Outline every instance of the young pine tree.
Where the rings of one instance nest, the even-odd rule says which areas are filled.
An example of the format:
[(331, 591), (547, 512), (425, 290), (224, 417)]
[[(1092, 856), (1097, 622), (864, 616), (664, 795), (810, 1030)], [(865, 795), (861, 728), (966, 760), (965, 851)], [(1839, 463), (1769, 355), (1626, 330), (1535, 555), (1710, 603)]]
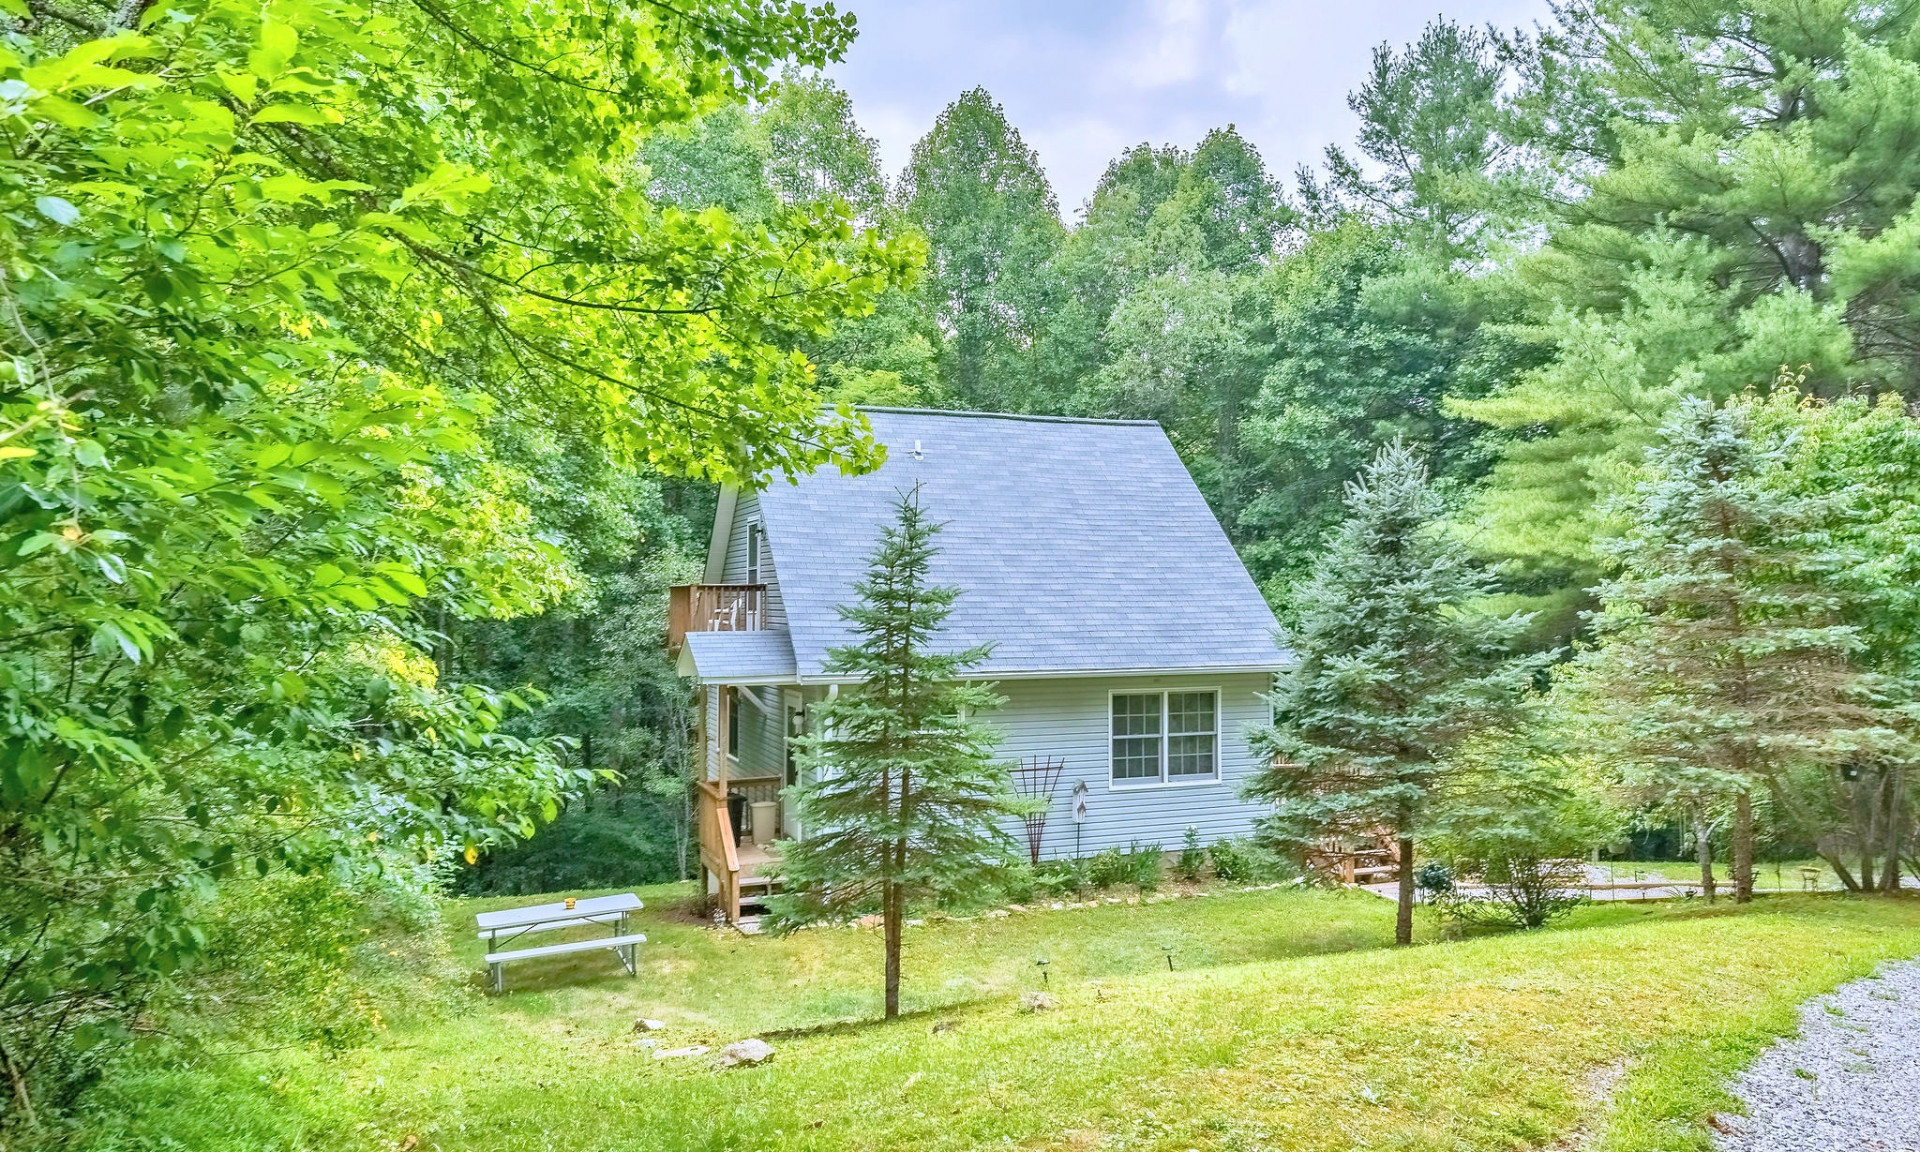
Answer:
[(1275, 725), (1261, 741), (1274, 755), (1272, 766), (1256, 777), (1250, 791), (1277, 804), (1264, 824), (1271, 839), (1298, 848), (1330, 835), (1390, 830), (1400, 847), (1397, 944), (1411, 943), (1416, 830), (1452, 769), (1449, 758), (1470, 737), (1518, 725), (1532, 678), (1551, 655), (1515, 656), (1512, 646), (1528, 623), (1526, 616), (1493, 617), (1475, 608), (1494, 588), (1462, 544), (1442, 530), (1443, 505), (1416, 453), (1397, 442), (1383, 449), (1347, 491), (1348, 514), (1300, 599), (1300, 625), (1291, 638), (1299, 664), (1283, 678), (1275, 697)]
[(936, 642), (960, 589), (928, 583), (939, 526), (928, 519), (916, 489), (896, 502), (896, 522), (886, 529), (857, 590), (858, 604), (840, 609), (856, 641), (830, 651), (827, 671), (860, 679), (816, 711), (816, 731), (801, 742), (802, 783), (790, 792), (808, 837), (782, 850), (784, 893), (774, 901), (775, 919), (787, 926), (878, 911), (885, 921), (885, 1016), (898, 1015), (902, 925), (907, 903), (956, 891), (994, 869), (1014, 847), (999, 821), (1021, 810), (1004, 766), (992, 759), (996, 736), (974, 716), (1003, 702), (990, 686), (960, 678), (989, 655), (986, 646), (946, 653)]
[(1795, 768), (1843, 761), (1877, 726), (1850, 658), (1860, 643), (1854, 629), (1839, 621), (1836, 592), (1819, 584), (1825, 559), (1801, 548), (1824, 517), (1818, 497), (1794, 492), (1776, 480), (1785, 437), (1756, 437), (1747, 401), (1736, 399), (1721, 408), (1695, 398), (1682, 404), (1647, 454), (1643, 480), (1610, 510), (1625, 530), (1604, 545), (1620, 572), (1597, 590), (1603, 605), (1593, 620), (1601, 642), (1582, 662), (1598, 699), (1616, 715), (1636, 775), (1664, 780), (1674, 793), (1698, 801), (1717, 793), (1733, 802), (1732, 869), (1736, 901), (1752, 899), (1754, 829), (1753, 792), (1762, 790), (1790, 811), (1796, 804), (1787, 783)]

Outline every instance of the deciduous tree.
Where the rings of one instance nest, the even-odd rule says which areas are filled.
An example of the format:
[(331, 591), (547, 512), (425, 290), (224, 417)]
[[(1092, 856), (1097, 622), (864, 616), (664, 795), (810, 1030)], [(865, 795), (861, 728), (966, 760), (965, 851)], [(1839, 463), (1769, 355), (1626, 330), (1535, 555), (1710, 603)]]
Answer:
[(915, 145), (895, 192), (901, 217), (924, 234), (928, 242), (925, 301), (945, 337), (941, 351), (945, 389), (963, 406), (999, 411), (1020, 410), (1024, 379), (1019, 362), (1036, 335), (1044, 308), (1047, 263), (1064, 236), (1058, 204), (1038, 159), (985, 88), (976, 88), (961, 95), (940, 114), (931, 130)]
[(581, 576), (533, 513), (537, 487), (504, 429), (534, 427), (613, 462), (743, 484), (837, 460), (858, 469), (876, 458), (856, 416), (822, 414), (811, 366), (797, 346), (902, 280), (904, 255), (829, 207), (757, 221), (654, 204), (634, 178), (637, 147), (661, 127), (763, 91), (777, 63), (822, 64), (846, 47), (853, 25), (828, 9), (750, 1), (449, 6), (430, 0), (169, 0), (0, 4), (0, 328), (0, 874), (0, 1062), (8, 1121), (66, 1082), (77, 1045), (116, 1035), (161, 979), (195, 961), (221, 888), (286, 869), (324, 876), (434, 858), (527, 833), (585, 781), (550, 741), (512, 738), (501, 725), (523, 702), (497, 684), (462, 682), (436, 665), (443, 619), (523, 616), (561, 602)]

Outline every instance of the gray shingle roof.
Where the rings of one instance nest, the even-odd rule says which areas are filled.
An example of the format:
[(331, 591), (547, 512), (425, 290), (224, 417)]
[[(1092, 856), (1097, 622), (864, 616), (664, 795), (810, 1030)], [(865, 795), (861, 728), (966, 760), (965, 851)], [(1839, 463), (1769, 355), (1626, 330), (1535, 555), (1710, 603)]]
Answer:
[(1092, 421), (877, 409), (868, 411), (877, 438), (889, 448), (882, 469), (856, 478), (827, 469), (762, 492), (760, 504), (800, 677), (822, 676), (828, 648), (851, 640), (835, 606), (847, 603), (899, 495), (919, 483), (924, 503), (944, 527), (932, 576), (963, 589), (946, 629), (952, 648), (992, 642), (995, 652), (981, 670), (986, 675), (1282, 668), (1292, 661), (1276, 640), (1276, 622), (1164, 432), (1153, 422)]
[(791, 682), (797, 678), (794, 650), (786, 630), (770, 629), (760, 631), (688, 632), (679, 659), (679, 670), (684, 675), (693, 675), (711, 683), (760, 684)]

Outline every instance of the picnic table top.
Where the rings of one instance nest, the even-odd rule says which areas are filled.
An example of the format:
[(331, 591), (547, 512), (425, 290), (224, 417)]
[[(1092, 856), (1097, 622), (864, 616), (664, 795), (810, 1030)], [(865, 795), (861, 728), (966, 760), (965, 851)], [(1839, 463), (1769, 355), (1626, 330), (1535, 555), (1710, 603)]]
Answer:
[(476, 914), (477, 926), (483, 930), (518, 927), (550, 921), (578, 919), (582, 917), (636, 911), (644, 907), (642, 901), (633, 893), (620, 893), (612, 895), (578, 899), (571, 909), (563, 902), (558, 902)]

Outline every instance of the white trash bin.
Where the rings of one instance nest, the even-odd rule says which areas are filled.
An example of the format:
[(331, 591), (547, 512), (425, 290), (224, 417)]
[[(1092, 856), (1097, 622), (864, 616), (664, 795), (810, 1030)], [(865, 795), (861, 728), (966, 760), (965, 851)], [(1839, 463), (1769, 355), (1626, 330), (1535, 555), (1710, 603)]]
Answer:
[(774, 801), (761, 801), (750, 804), (751, 837), (754, 843), (763, 847), (768, 845), (777, 837), (778, 825), (778, 803)]

